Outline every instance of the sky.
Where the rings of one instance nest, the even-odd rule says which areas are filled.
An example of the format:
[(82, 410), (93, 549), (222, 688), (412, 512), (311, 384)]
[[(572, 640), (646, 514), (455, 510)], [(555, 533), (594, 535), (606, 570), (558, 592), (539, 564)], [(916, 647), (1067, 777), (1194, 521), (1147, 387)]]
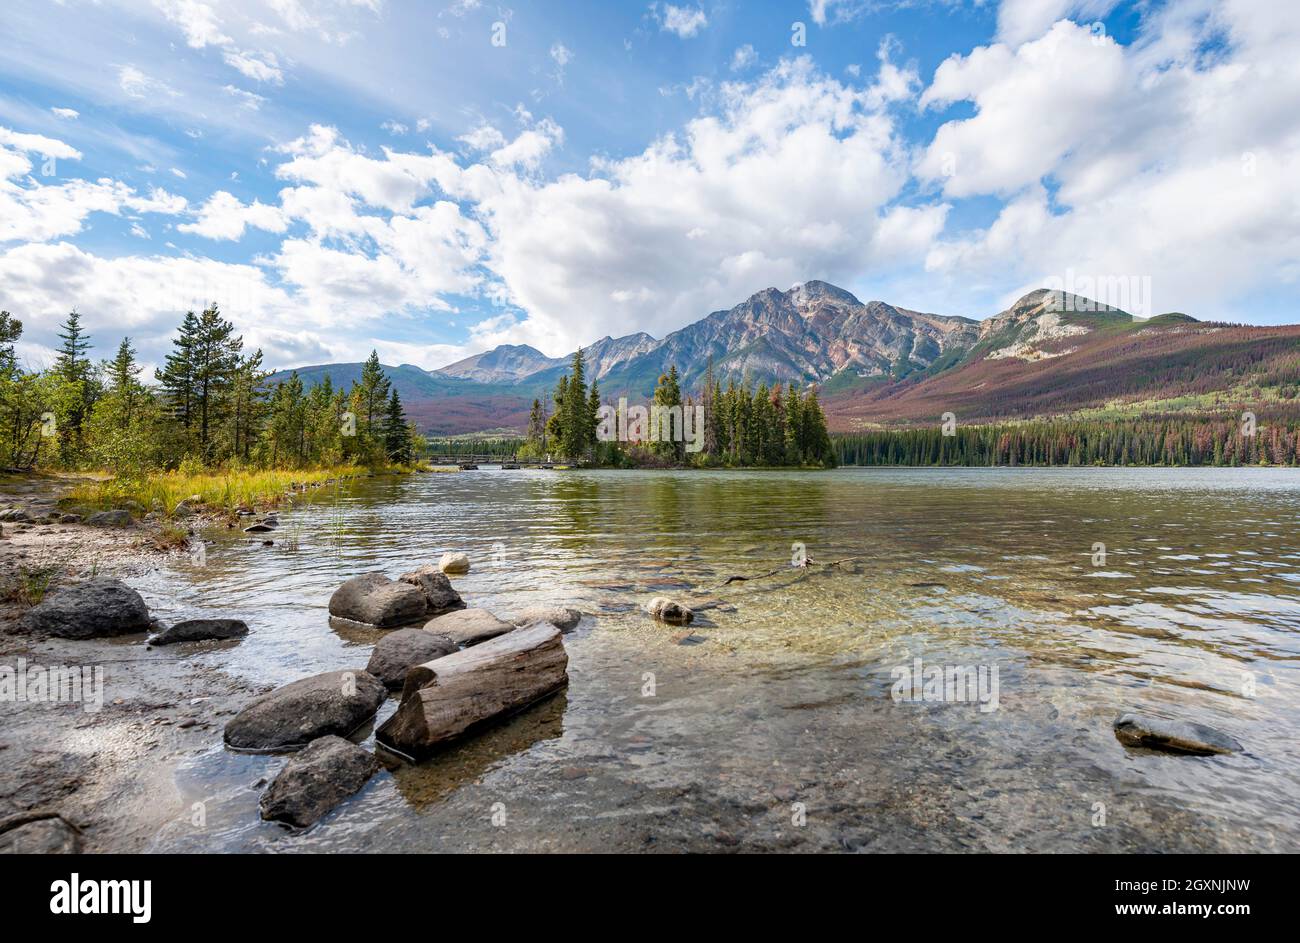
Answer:
[(1131, 292), (1129, 311), (1258, 324), (1300, 323), (1300, 4), (1284, 0), (814, 0), (663, 3), (487, 0), (6, 0), (0, 27), (0, 304), (26, 325), (19, 353), (32, 368), (51, 362), (59, 323), (75, 306), (103, 358), (127, 335), (147, 365), (160, 363), (183, 312), (215, 302), (271, 368), (359, 360), (375, 348), (385, 363), (435, 368), (502, 343), (528, 343), (554, 357), (606, 335), (667, 333), (762, 290), (817, 279), (908, 309), (983, 319), (1041, 285)]

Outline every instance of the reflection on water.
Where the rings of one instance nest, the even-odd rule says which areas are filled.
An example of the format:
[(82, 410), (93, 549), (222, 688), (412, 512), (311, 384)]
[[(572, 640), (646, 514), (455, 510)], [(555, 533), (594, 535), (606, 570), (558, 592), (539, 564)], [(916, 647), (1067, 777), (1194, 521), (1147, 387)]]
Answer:
[[(257, 781), (275, 774), (283, 759), (233, 756), (216, 747), (177, 773), (183, 791), (209, 808), (202, 834), (182, 822), (158, 835), (155, 847), (289, 850), (688, 849), (1035, 850), (1298, 850), (1300, 831), (1297, 664), (1300, 618), (1300, 475), (1286, 470), (1170, 469), (841, 470), (829, 473), (509, 472), (483, 471), (364, 481), (284, 516), (297, 550), (220, 536), (204, 567), (152, 588), (149, 601), (168, 620), (211, 610), (248, 620), (253, 633), (237, 647), (192, 656), (254, 682), (277, 685), (310, 673), (365, 664), (377, 633), (331, 626), (325, 609), (331, 591), (348, 576), (376, 568), (395, 575), (454, 549), (468, 551), (475, 569), (455, 583), (469, 602), (503, 614), (537, 602), (576, 605), (589, 615), (567, 639), (571, 680), (568, 692), (417, 768), (394, 766), (316, 828), (295, 836), (256, 819)], [(1131, 709), (1211, 724), (1246, 744), (1244, 756), (1192, 759), (1124, 749), (1110, 731), (1115, 716)], [(928, 664), (998, 666), (999, 710), (981, 714), (973, 704), (895, 703), (890, 670), (920, 657)], [(689, 634), (654, 623), (638, 607), (656, 593), (705, 606)], [(796, 541), (818, 562), (847, 561), (724, 586), (731, 575), (755, 576), (788, 563)]]

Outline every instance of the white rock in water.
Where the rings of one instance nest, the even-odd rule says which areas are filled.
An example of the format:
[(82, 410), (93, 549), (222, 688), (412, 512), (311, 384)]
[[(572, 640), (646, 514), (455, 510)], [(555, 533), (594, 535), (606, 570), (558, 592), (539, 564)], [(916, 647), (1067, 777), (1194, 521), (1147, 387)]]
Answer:
[(654, 618), (667, 623), (677, 625), (686, 625), (694, 620), (694, 612), (689, 608), (675, 601), (662, 597), (656, 597), (649, 602), (647, 609)]
[(443, 555), (439, 562), (439, 568), (442, 572), (450, 574), (464, 574), (470, 572), (470, 562), (468, 556), (461, 552), (448, 552)]

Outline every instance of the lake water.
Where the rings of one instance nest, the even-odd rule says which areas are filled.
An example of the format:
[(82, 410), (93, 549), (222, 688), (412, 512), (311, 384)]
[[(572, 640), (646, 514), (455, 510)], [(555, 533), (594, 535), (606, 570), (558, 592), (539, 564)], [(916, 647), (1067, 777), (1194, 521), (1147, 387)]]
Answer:
[[(315, 672), (365, 666), (376, 632), (332, 629), (325, 610), (330, 593), (351, 575), (379, 568), (394, 577), (455, 548), (471, 555), (473, 572), (453, 581), (468, 603), (504, 614), (536, 602), (572, 605), (588, 614), (566, 640), (570, 679), (567, 692), (419, 766), (396, 765), (313, 829), (295, 835), (257, 818), (258, 779), (273, 776), (285, 759), (233, 754), (215, 746), (177, 771), (184, 796), (206, 804), (206, 827), (176, 821), (156, 836), (155, 850), (429, 850), (1300, 851), (1300, 472), (1277, 469), (843, 469), (826, 473), (480, 471), (365, 480), (285, 514), (273, 548), (220, 535), (201, 566), (143, 590), (164, 621), (214, 611), (248, 620), (252, 634), (240, 643), (189, 656), (258, 683), (281, 684)], [(1209, 724), (1242, 741), (1243, 754), (1202, 759), (1127, 749), (1110, 727), (1128, 709)], [(896, 700), (894, 669), (922, 665), (997, 669), (997, 704)], [(655, 594), (712, 606), (686, 632), (654, 622), (639, 608)], [(790, 568), (796, 543), (820, 566)], [(777, 570), (774, 576), (722, 586), (727, 577)]]

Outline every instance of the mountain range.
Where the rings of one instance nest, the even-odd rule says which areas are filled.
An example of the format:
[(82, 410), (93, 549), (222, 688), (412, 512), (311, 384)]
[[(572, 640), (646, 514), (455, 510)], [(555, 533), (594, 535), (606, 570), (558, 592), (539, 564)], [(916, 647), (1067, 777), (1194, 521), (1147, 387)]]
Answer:
[[(583, 349), (588, 379), (596, 377), (605, 399), (649, 397), (659, 376), (675, 364), (685, 391), (697, 390), (710, 362), (720, 381), (817, 384), (833, 431), (934, 422), (946, 411), (967, 422), (1044, 417), (1100, 410), (1122, 415), (1209, 409), (1229, 403), (1262, 400), (1300, 410), (1300, 326), (1251, 327), (1198, 320), (1178, 312), (1145, 319), (1071, 293), (1036, 290), (985, 320), (918, 312), (879, 301), (861, 302), (849, 292), (822, 281), (809, 281), (784, 291), (768, 287), (730, 309), (717, 311), (658, 340), (645, 333), (598, 340)], [(431, 434), (459, 434), (490, 430), (523, 430), (532, 398), (549, 395), (559, 377), (569, 370), (572, 356), (552, 358), (527, 345), (504, 345), (432, 371), (409, 365), (385, 368), (414, 422)], [(310, 385), (327, 375), (345, 387), (360, 375), (360, 362), (302, 367), (297, 373)]]

